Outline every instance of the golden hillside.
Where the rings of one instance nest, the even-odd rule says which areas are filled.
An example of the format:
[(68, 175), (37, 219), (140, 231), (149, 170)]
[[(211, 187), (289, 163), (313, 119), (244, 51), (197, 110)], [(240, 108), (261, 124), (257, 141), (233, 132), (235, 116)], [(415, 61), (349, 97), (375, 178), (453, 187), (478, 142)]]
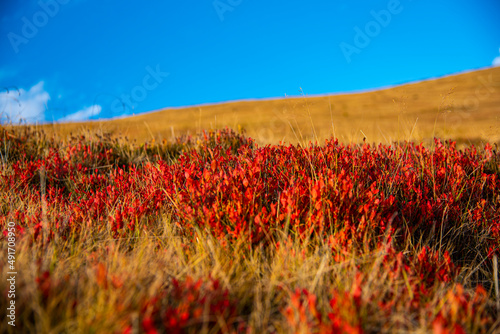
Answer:
[(55, 124), (45, 126), (49, 133), (55, 131), (63, 135), (76, 132), (83, 127), (98, 128), (109, 131), (115, 131), (139, 142), (154, 138), (159, 140), (186, 133), (193, 134), (201, 130), (226, 127), (246, 129), (248, 135), (260, 144), (305, 141), (317, 139), (321, 141), (332, 136), (344, 142), (361, 142), (365, 136), (368, 142), (385, 143), (402, 140), (427, 141), (434, 137), (451, 138), (461, 143), (500, 142), (500, 67), (496, 67), (369, 92), (313, 97), (299, 97), (269, 100), (240, 101), (211, 105), (170, 109), (114, 120), (79, 123)]

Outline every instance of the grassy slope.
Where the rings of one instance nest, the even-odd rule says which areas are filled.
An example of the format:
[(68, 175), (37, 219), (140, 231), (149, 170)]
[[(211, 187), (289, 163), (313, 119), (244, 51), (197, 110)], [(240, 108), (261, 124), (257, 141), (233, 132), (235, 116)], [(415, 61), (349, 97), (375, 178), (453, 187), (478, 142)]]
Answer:
[(54, 130), (59, 134), (67, 134), (85, 126), (120, 132), (132, 139), (143, 140), (170, 138), (185, 133), (193, 134), (203, 129), (229, 127), (237, 129), (240, 125), (247, 130), (247, 134), (260, 144), (275, 143), (282, 141), (288, 142), (307, 141), (317, 138), (321, 141), (333, 135), (343, 142), (361, 142), (366, 135), (368, 142), (388, 143), (398, 140), (406, 140), (427, 141), (433, 137), (450, 138), (466, 144), (487, 141), (491, 143), (500, 142), (500, 68), (491, 68), (452, 76), (365, 93), (326, 96), (322, 97), (293, 98), (270, 100), (232, 102), (215, 105), (164, 110), (117, 120), (83, 123), (61, 124), (46, 126), (49, 132)]
[[(214, 133), (197, 141), (136, 147), (96, 135), (75, 138), (66, 144), (18, 127), (0, 127), (0, 210), (0, 230), (4, 231), (8, 221), (16, 223), (15, 248), (16, 291), (16, 329), (0, 322), (0, 333), (231, 333), (246, 333), (280, 333), (499, 333), (498, 300), (490, 249), (498, 250), (500, 230), (499, 153), (492, 155), (491, 150), (458, 152), (450, 145), (437, 145), (434, 151), (406, 144), (374, 148), (366, 145), (347, 148), (331, 142), (323, 147), (298, 148), (281, 146), (254, 148), (248, 140), (228, 132)], [(0, 291), (8, 291), (8, 256), (0, 256)], [(0, 252), (7, 255), (7, 237), (0, 235)], [(8, 299), (0, 297), (0, 308), (6, 312)], [(240, 225), (242, 234), (232, 233)], [(167, 162), (157, 161), (157, 153)]]

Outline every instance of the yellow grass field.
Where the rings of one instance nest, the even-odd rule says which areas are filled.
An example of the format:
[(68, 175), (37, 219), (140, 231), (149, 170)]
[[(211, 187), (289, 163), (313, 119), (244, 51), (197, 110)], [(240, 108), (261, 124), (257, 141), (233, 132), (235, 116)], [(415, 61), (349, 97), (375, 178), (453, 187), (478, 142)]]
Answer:
[(139, 142), (168, 139), (184, 134), (195, 134), (202, 130), (229, 127), (235, 129), (245, 128), (247, 134), (261, 144), (309, 142), (316, 139), (320, 142), (333, 136), (345, 143), (360, 142), (365, 138), (370, 143), (389, 143), (406, 140), (429, 142), (434, 137), (456, 140), (458, 144), (479, 144), (484, 141), (500, 143), (500, 67), (496, 67), (374, 91), (361, 93), (308, 97), (307, 93), (301, 97), (234, 102), (163, 110), (114, 120), (77, 123), (44, 125), (48, 133), (55, 132), (64, 136), (70, 133), (78, 133), (82, 127), (115, 132)]

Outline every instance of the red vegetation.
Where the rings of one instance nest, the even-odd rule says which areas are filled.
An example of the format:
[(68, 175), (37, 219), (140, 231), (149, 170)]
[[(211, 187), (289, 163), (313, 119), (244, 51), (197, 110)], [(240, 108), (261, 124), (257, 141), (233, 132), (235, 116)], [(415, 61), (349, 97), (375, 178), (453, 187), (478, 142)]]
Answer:
[[(371, 300), (377, 300), (375, 307), (389, 316), (398, 298), (405, 298), (411, 310), (417, 313), (431, 303), (431, 293), (435, 287), (455, 282), (462, 266), (467, 265), (478, 252), (484, 258), (490, 257), (500, 248), (500, 156), (488, 145), (481, 151), (471, 148), (459, 152), (453, 143), (436, 140), (433, 149), (413, 144), (346, 146), (332, 139), (321, 145), (256, 147), (252, 140), (227, 130), (206, 134), (198, 146), (190, 138), (175, 144), (145, 145), (133, 154), (146, 156), (141, 160), (127, 160), (123, 149), (103, 142), (97, 144), (80, 137), (65, 146), (46, 143), (49, 147), (42, 153), (26, 148), (30, 143), (28, 139), (3, 139), (2, 146), (8, 141), (11, 146), (10, 168), (2, 168), (0, 192), (16, 198), (9, 215), (0, 216), (0, 226), (3, 230), (9, 220), (16, 221), (19, 233), (30, 237), (33, 243), (52, 242), (55, 238), (76, 240), (84, 230), (107, 231), (115, 238), (131, 236), (138, 230), (147, 230), (165, 222), (167, 216), (183, 237), (193, 241), (197, 230), (205, 231), (229, 247), (244, 239), (248, 247), (283, 247), (282, 232), (287, 233), (293, 240), (328, 245), (335, 260), (340, 263), (353, 254), (382, 251), (385, 255), (381, 264), (387, 271), (387, 280), (405, 282), (395, 291), (368, 291), (363, 288), (369, 274), (358, 274), (354, 286), (331, 290), (327, 302), (318, 303), (318, 297), (305, 289), (297, 289), (279, 311), (287, 320), (292, 331), (305, 330), (316, 333), (360, 333), (378, 330), (364, 326), (364, 320), (371, 315), (366, 309)], [(217, 279), (194, 280), (189, 277), (180, 281), (173, 279), (155, 296), (143, 302), (140, 315), (142, 330), (147, 333), (181, 333), (185, 329), (216, 325), (224, 332), (244, 330), (244, 310)], [(487, 306), (488, 294), (479, 284), (474, 295), (457, 286), (442, 297), (447, 303), (437, 312), (428, 314), (433, 320), (434, 333), (461, 333), (472, 329), (468, 319), (479, 310), (484, 330), (495, 321)], [(119, 278), (107, 279), (106, 267), (96, 266), (97, 281), (102, 289), (121, 288)], [(48, 271), (36, 278), (43, 298), (50, 298), (54, 284)]]

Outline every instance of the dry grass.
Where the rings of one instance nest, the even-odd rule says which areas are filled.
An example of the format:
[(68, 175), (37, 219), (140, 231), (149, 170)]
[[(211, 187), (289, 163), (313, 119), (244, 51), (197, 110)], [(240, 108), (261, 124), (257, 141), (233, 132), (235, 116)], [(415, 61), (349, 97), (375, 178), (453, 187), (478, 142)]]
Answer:
[[(475, 233), (467, 215), (446, 223), (447, 231), (436, 233), (427, 221), (420, 234), (406, 234), (404, 223), (397, 231), (380, 233), (368, 226), (361, 244), (352, 239), (345, 247), (340, 242), (344, 222), (340, 222), (339, 228), (323, 234), (300, 237), (289, 221), (284, 228), (276, 227), (273, 236), (257, 245), (244, 238), (216, 238), (209, 227), (200, 225), (190, 234), (178, 221), (183, 218), (175, 203), (180, 204), (180, 189), (159, 208), (137, 223), (137, 229), (125, 231), (119, 236), (112, 232), (107, 217), (113, 217), (118, 205), (135, 205), (122, 193), (118, 202), (108, 205), (105, 222), (93, 218), (83, 219), (74, 209), (82, 192), (90, 192), (86, 183), (78, 185), (81, 173), (75, 179), (33, 178), (13, 188), (6, 183), (0, 186), (0, 207), (5, 215), (0, 222), (4, 226), (8, 219), (14, 220), (13, 209), (36, 219), (32, 221), (27, 218), (15, 221), (27, 231), (17, 237), (15, 266), (18, 273), (16, 284), (17, 327), (28, 333), (157, 333), (146, 329), (151, 316), (157, 328), (164, 325), (160, 320), (170, 306), (183, 311), (186, 303), (194, 309), (201, 300), (190, 300), (188, 288), (184, 299), (175, 297), (174, 280), (183, 282), (189, 278), (202, 280), (204, 290), (213, 278), (229, 294), (228, 298), (235, 306), (235, 316), (216, 316), (208, 310), (197, 317), (192, 314), (182, 333), (226, 333), (244, 323), (251, 333), (336, 333), (335, 324), (340, 323), (342, 332), (391, 333), (426, 333), (433, 329), (488, 333), (498, 332), (500, 322), (496, 319), (498, 299), (497, 277), (488, 257), (488, 244), (494, 237), (488, 227)], [(142, 189), (153, 187), (146, 174), (136, 179), (125, 170), (123, 179), (117, 171), (123, 164), (144, 166), (150, 161), (156, 169), (155, 154), (171, 158), (170, 164), (179, 164), (178, 153), (199, 146), (200, 154), (213, 154), (217, 149), (208, 145), (179, 142), (158, 147), (134, 147), (101, 134), (85, 133), (85, 139), (76, 138), (73, 147), (82, 142), (92, 153), (88, 157), (84, 148), (73, 162), (87, 164), (107, 181), (115, 179), (136, 184)], [(15, 162), (29, 163), (26, 155), (47, 160), (51, 148), (65, 156), (70, 150), (61, 140), (48, 139), (38, 132), (21, 131), (18, 127), (2, 128), (2, 175), (7, 181), (15, 172)], [(69, 192), (63, 198), (73, 198), (76, 204), (66, 207), (55, 200), (44, 203), (45, 179), (47, 183), (46, 192), (59, 188)], [(439, 271), (448, 272), (449, 266), (443, 262), (449, 252), (461, 266), (456, 273), (445, 279), (428, 278)], [(498, 208), (498, 190), (492, 190), (496, 198), (472, 185), (468, 201), (478, 195), (489, 206)], [(55, 233), (48, 243), (34, 235), (35, 224), (41, 220)], [(55, 222), (60, 215), (82, 222), (69, 232)], [(115, 158), (112, 166), (106, 161), (88, 159), (111, 147)], [(1, 277), (7, 277), (7, 258), (1, 257), (0, 264)], [(151, 305), (157, 296), (162, 310), (155, 314)], [(0, 332), (16, 332), (3, 321), (0, 325)], [(497, 226), (496, 216), (485, 222), (484, 226)], [(2, 242), (0, 251), (7, 255), (7, 242)], [(0, 307), (5, 310), (8, 302), (6, 298), (0, 300)], [(311, 295), (297, 294), (295, 289), (306, 290)], [(396, 170), (404, 168), (395, 156)], [(397, 217), (393, 214), (386, 223), (390, 226)], [(148, 197), (138, 190), (135, 198)], [(490, 165), (498, 167), (499, 156)], [(429, 165), (422, 162), (422, 169), (432, 169)], [(436, 185), (438, 189), (448, 185), (444, 182)], [(448, 215), (446, 209), (442, 213), (443, 222)], [(426, 249), (435, 252), (426, 258)], [(4, 279), (0, 289), (7, 291)], [(498, 169), (487, 172), (498, 176)], [(414, 223), (408, 218), (406, 229)], [(402, 144), (398, 152), (407, 152)], [(169, 190), (155, 183), (163, 192)], [(333, 308), (331, 300), (338, 302)]]
[(333, 136), (345, 143), (360, 142), (366, 137), (368, 142), (383, 143), (406, 140), (429, 142), (434, 137), (456, 140), (460, 144), (488, 142), (500, 142), (500, 68), (491, 68), (418, 83), (404, 85), (393, 88), (358, 94), (349, 94), (318, 97), (299, 97), (271, 100), (232, 102), (206, 106), (171, 109), (109, 121), (49, 125), (44, 127), (49, 133), (54, 131), (63, 135), (76, 132), (83, 127), (98, 128), (108, 131), (115, 131), (142, 142), (146, 140), (169, 138), (188, 133), (192, 134), (199, 133), (201, 129), (212, 129), (228, 127), (235, 129), (242, 127), (247, 130), (247, 134), (261, 144), (274, 144), (280, 141), (295, 143), (317, 139), (321, 142)]
[[(328, 238), (299, 239), (289, 227), (278, 230), (268, 245), (253, 245), (243, 238), (232, 242), (215, 238), (209, 229), (196, 229), (194, 235), (187, 235), (173, 218), (174, 207), (154, 211), (137, 229), (116, 238), (107, 224), (90, 219), (77, 230), (63, 237), (55, 236), (48, 244), (33, 236), (34, 225), (40, 219), (19, 221), (27, 232), (16, 244), (17, 296), (17, 321), (26, 333), (147, 333), (148, 316), (154, 317), (158, 328), (161, 315), (153, 314), (150, 303), (163, 292), (168, 295), (159, 298), (162, 312), (170, 306), (181, 308), (185, 300), (176, 300), (172, 292), (174, 280), (201, 279), (205, 290), (213, 278), (225, 290), (236, 307), (235, 316), (212, 316), (205, 309), (199, 317), (192, 317), (184, 327), (187, 333), (224, 333), (244, 322), (250, 333), (304, 333), (321, 331), (320, 321), (328, 321), (330, 314), (344, 325), (370, 333), (424, 333), (444, 327), (451, 331), (456, 323), (469, 332), (495, 333), (499, 328), (498, 289), (497, 262), (488, 260), (486, 243), (492, 238), (488, 229), (471, 236), (469, 222), (450, 229), (443, 237), (443, 231), (402, 239), (404, 227), (392, 236), (373, 234), (384, 241), (375, 247), (353, 244), (346, 248), (331, 244)], [(179, 155), (200, 145), (196, 141), (170, 140), (173, 136), (198, 133), (205, 128), (242, 127), (260, 144), (320, 140), (334, 136), (345, 142), (360, 142), (366, 137), (369, 142), (389, 143), (408, 139), (426, 142), (434, 136), (456, 139), (463, 144), (500, 141), (499, 99), (500, 67), (369, 93), (323, 97), (228, 103), (210, 106), (163, 111), (114, 121), (47, 125), (43, 127), (49, 137), (29, 128), (5, 127), (2, 131), (1, 164), (0, 175), (6, 178), (14, 173), (14, 162), (46, 158), (50, 147), (65, 154), (68, 143), (82, 141), (94, 152), (90, 157), (95, 157), (101, 144), (113, 150), (114, 161), (93, 162), (92, 169), (109, 179), (116, 177), (119, 166), (156, 164), (154, 154), (175, 165)], [(40, 184), (40, 193), (29, 187), (18, 190), (1, 185), (2, 225), (12, 218), (13, 208), (29, 216), (41, 211), (45, 226), (54, 225), (57, 214), (80, 219), (72, 210), (40, 199), (45, 190)], [(420, 275), (424, 264), (442, 261), (446, 250), (456, 257), (461, 266), (451, 281), (436, 281), (428, 285)], [(102, 134), (110, 130), (141, 142), (156, 138), (156, 144), (131, 145), (125, 140)], [(51, 180), (72, 195), (77, 181)], [(498, 207), (499, 196), (495, 190), (495, 197), (483, 196), (487, 207)], [(425, 261), (420, 258), (426, 248), (436, 250), (435, 258)], [(7, 259), (1, 258), (0, 266), (1, 277), (7, 277)], [(68, 133), (79, 134), (84, 127), (86, 139), (70, 138)], [(315, 298), (296, 294), (295, 289), (307, 290)], [(0, 325), (0, 333), (12, 330), (4, 320)], [(498, 175), (498, 159), (488, 173)], [(137, 179), (132, 182), (146, 187), (148, 179)], [(422, 286), (427, 290), (420, 299), (414, 297)], [(7, 244), (2, 242), (1, 252), (7, 254)], [(329, 303), (335, 299), (340, 303), (333, 309)], [(434, 176), (433, 167), (422, 164), (422, 169), (429, 168)], [(2, 299), (0, 306), (6, 308), (7, 299)], [(116, 208), (108, 207), (110, 218)], [(317, 310), (323, 313), (319, 319), (314, 315)], [(498, 215), (489, 221), (493, 227)], [(0, 288), (7, 290), (5, 279)]]

